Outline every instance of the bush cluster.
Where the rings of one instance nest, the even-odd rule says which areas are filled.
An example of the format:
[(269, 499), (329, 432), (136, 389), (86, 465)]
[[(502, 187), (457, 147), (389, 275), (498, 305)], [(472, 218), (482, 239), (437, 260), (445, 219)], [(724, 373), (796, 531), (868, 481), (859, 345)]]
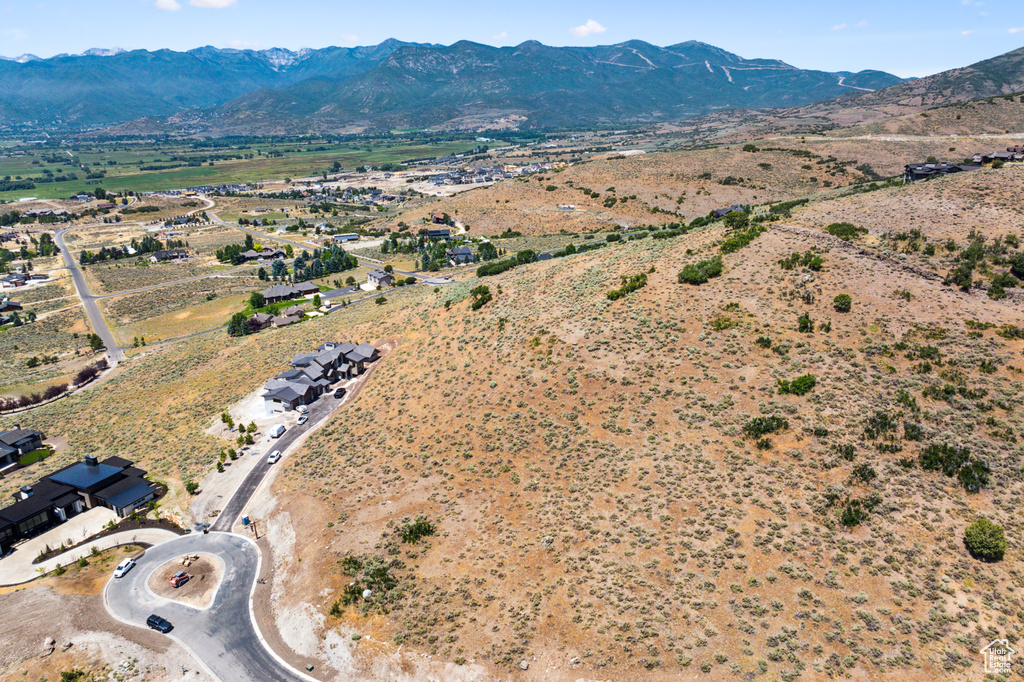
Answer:
[(647, 273), (641, 273), (627, 278), (624, 276), (621, 278), (622, 282), (622, 286), (607, 293), (607, 299), (614, 301), (646, 286), (647, 282)]
[(811, 374), (806, 374), (798, 377), (792, 380), (778, 380), (778, 390), (779, 394), (789, 394), (801, 396), (813, 390), (816, 384), (816, 377)]
[(972, 457), (968, 448), (951, 446), (947, 444), (931, 444), (919, 454), (919, 464), (923, 470), (940, 471), (948, 477), (956, 477), (967, 492), (974, 493), (988, 485), (990, 469), (986, 463)]
[(697, 286), (707, 282), (709, 279), (717, 277), (721, 275), (723, 271), (723, 264), (720, 256), (711, 259), (699, 261), (694, 264), (688, 264), (678, 273), (678, 280), (680, 284), (689, 284)]

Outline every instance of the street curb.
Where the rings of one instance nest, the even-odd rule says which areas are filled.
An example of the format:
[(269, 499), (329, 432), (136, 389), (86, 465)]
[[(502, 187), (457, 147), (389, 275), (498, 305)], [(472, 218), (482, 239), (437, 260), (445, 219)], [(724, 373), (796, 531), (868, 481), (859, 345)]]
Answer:
[(257, 555), (257, 566), (250, 592), (248, 603), (250, 620), (258, 639), (265, 650), (285, 668), (296, 674), (301, 678), (313, 682), (322, 682), (302, 671), (298, 670), (285, 661), (268, 643), (262, 633), (255, 615), (254, 606), (254, 596), (263, 561), (262, 552), (256, 542), (246, 536), (230, 532), (217, 531), (225, 534), (240, 538), (252, 545)]

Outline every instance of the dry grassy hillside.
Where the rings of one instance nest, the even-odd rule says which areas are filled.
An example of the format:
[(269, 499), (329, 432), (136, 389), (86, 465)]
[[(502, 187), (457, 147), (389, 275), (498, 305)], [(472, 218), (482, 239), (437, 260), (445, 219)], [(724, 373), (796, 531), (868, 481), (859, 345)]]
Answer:
[[(819, 194), (855, 183), (902, 174), (904, 164), (923, 161), (930, 156), (962, 158), (993, 145), (1006, 145), (1001, 141), (990, 141), (911, 138), (885, 141), (810, 136), (769, 138), (755, 141), (756, 152), (743, 151), (744, 145), (599, 159), (558, 171), (529, 176), (462, 193), (413, 208), (385, 219), (383, 224), (394, 230), (400, 220), (412, 224), (440, 210), (471, 226), (470, 234), (497, 234), (511, 229), (525, 234), (576, 233), (610, 229), (615, 227), (687, 221), (732, 204), (760, 204)], [(574, 205), (575, 211), (560, 210), (561, 205)]]
[(831, 134), (839, 137), (887, 133), (905, 135), (953, 135), (962, 136), (1020, 134), (1020, 122), (1024, 119), (1024, 95), (1017, 94), (959, 103), (896, 117), (861, 126), (841, 130)]
[[(778, 225), (725, 260), (725, 274), (699, 287), (679, 284), (675, 275), (686, 264), (718, 253), (719, 226), (668, 241), (646, 241), (518, 269), (486, 281), (496, 300), (474, 313), (463, 299), (474, 281), (448, 294), (450, 309), (439, 304), (403, 319), (400, 341), (348, 415), (325, 428), (286, 467), (270, 519), (271, 537), (290, 576), (280, 588), (282, 614), (312, 603), (331, 629), (368, 634), (376, 644), (353, 664), (402, 648), (483, 665), (498, 677), (526, 660), (532, 679), (575, 679), (581, 676), (675, 680), (683, 672), (792, 678), (799, 672), (932, 679), (958, 671), (979, 676), (978, 649), (995, 636), (1019, 637), (1021, 459), (1019, 448), (1022, 342), (964, 326), (965, 319), (993, 325), (1024, 323), (1021, 306), (959, 291), (815, 230)], [(954, 479), (918, 466), (919, 454), (929, 445), (963, 446), (991, 467), (991, 481), (981, 493), (967, 494)], [(1011, 548), (1002, 564), (984, 564), (970, 557), (961, 543), (964, 527), (981, 514), (1005, 526)], [(437, 524), (438, 535), (414, 545), (400, 542), (398, 528), (419, 513)], [(327, 611), (353, 579), (376, 586), (372, 600)], [(778, 259), (814, 248), (825, 258), (822, 271), (780, 268)], [(626, 276), (648, 272), (649, 285), (613, 303), (604, 295)], [(817, 382), (806, 396), (779, 395), (779, 382), (809, 373)], [(784, 418), (784, 429), (749, 437), (755, 418)], [(369, 583), (367, 566), (387, 566), (397, 585)], [(844, 291), (854, 296), (851, 313), (836, 313), (831, 299)], [(819, 327), (811, 334), (796, 331), (803, 312)], [(841, 516), (866, 512), (860, 524), (844, 528)]]

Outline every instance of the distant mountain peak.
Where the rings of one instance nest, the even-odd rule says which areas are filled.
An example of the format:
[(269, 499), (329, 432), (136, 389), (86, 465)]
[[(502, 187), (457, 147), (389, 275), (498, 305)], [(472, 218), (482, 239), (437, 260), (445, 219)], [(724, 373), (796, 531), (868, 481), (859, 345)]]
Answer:
[(37, 61), (42, 61), (41, 58), (32, 54), (26, 53), (16, 57), (0, 57), (0, 59), (7, 61), (11, 61), (24, 64), (25, 63)]
[(113, 48), (92, 48), (82, 52), (80, 56), (90, 56), (105, 57), (114, 56), (126, 52), (125, 48), (115, 47)]

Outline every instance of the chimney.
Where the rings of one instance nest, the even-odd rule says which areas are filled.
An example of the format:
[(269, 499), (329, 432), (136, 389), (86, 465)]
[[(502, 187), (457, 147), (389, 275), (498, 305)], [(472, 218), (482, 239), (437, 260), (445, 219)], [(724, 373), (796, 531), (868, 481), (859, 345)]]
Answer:
[(19, 422), (14, 424), (14, 429), (16, 430), (20, 430), (21, 427)]
[(91, 467), (98, 466), (98, 462), (95, 455), (86, 455), (85, 460), (85, 464)]
[(21, 487), (18, 495), (21, 500), (26, 500), (34, 494), (31, 486), (26, 485)]

